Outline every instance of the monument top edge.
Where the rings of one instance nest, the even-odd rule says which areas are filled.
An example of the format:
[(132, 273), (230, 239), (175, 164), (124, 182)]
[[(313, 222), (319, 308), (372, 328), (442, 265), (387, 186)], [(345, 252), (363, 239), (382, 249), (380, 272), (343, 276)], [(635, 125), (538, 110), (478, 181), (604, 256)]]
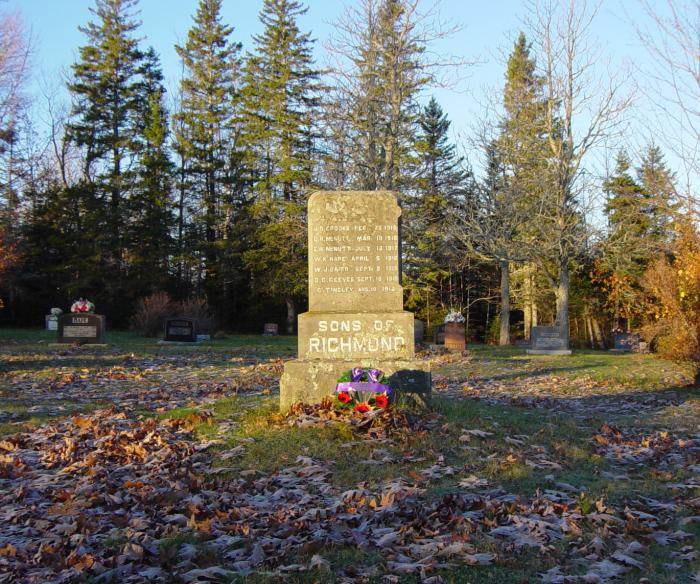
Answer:
[(388, 195), (396, 199), (398, 198), (398, 192), (389, 190), (317, 190), (312, 193), (309, 198), (309, 201), (316, 198), (326, 195), (346, 196), (369, 195), (375, 196), (382, 195)]

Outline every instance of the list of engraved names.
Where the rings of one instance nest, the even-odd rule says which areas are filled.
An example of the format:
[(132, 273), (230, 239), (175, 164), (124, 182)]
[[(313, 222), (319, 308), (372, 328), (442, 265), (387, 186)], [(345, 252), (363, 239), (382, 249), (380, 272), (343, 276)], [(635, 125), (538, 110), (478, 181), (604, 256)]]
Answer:
[(316, 293), (327, 294), (371, 293), (396, 292), (399, 286), (399, 267), (398, 263), (399, 243), (398, 228), (396, 224), (379, 224), (335, 223), (313, 225), (310, 235), (311, 241), (310, 270), (311, 285)]

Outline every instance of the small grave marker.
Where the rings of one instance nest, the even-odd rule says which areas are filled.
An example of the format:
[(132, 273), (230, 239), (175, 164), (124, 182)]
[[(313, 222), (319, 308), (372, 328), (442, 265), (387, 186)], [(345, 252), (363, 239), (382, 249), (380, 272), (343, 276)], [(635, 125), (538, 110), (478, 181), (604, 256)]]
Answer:
[(266, 323), (264, 324), (263, 335), (266, 336), (277, 336), (278, 334), (279, 328), (277, 323)]
[(445, 323), (444, 336), (444, 344), (446, 349), (451, 350), (462, 351), (466, 349), (465, 331), (465, 327), (463, 323), (450, 322)]
[(175, 317), (166, 319), (165, 324), (165, 336), (164, 340), (167, 342), (197, 342), (197, 320), (192, 318), (184, 317)]
[(58, 343), (100, 344), (104, 344), (105, 320), (104, 315), (100, 315), (89, 313), (72, 313), (60, 315), (58, 322)]
[(530, 348), (526, 350), (528, 354), (570, 355), (571, 351), (569, 348), (569, 340), (560, 326), (540, 326), (532, 327)]
[(621, 352), (640, 352), (642, 349), (642, 345), (640, 336), (638, 333), (626, 332), (616, 332), (614, 335), (614, 350)]
[(415, 344), (419, 344), (423, 342), (424, 338), (425, 330), (425, 326), (423, 321), (418, 319), (414, 319), (414, 340)]

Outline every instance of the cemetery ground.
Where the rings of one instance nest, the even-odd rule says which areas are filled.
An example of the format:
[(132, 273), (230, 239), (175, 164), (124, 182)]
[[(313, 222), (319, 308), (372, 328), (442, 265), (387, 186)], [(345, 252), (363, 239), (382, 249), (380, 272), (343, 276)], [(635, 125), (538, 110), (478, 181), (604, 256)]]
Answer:
[(465, 354), (419, 354), (433, 363), (433, 408), (342, 420), (330, 407), (303, 407), (284, 417), (278, 411), (278, 381), (285, 360), (294, 356), (295, 338), (233, 336), (195, 347), (163, 346), (127, 333), (107, 332), (108, 348), (50, 348), (54, 333), (0, 329), (0, 582), (356, 582), (695, 582), (699, 578), (700, 494), (700, 391), (689, 387), (693, 368), (646, 355), (577, 351), (570, 357), (529, 356), (519, 349), (474, 346)]

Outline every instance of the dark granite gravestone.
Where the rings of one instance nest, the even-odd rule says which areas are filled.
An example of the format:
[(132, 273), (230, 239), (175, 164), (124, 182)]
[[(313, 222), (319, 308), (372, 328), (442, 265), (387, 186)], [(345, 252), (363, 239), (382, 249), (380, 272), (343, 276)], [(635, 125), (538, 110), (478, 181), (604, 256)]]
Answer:
[(100, 315), (88, 313), (72, 313), (60, 315), (58, 322), (58, 343), (100, 344), (104, 344), (105, 320), (104, 315)]
[(440, 324), (435, 327), (435, 345), (444, 345), (445, 341), (445, 332), (446, 324)]
[(526, 350), (528, 354), (570, 355), (569, 343), (561, 328), (557, 326), (532, 326), (530, 348)]
[(614, 350), (622, 352), (638, 352), (641, 350), (640, 343), (641, 339), (638, 333), (624, 332), (616, 332), (614, 335)]
[(279, 328), (277, 323), (265, 323), (264, 326), (263, 335), (266, 336), (274, 336), (278, 335)]
[(415, 344), (419, 344), (423, 342), (425, 329), (424, 323), (422, 320), (414, 319), (414, 340)]
[(165, 336), (164, 340), (167, 342), (197, 342), (197, 320), (192, 318), (184, 317), (166, 318), (165, 325)]

